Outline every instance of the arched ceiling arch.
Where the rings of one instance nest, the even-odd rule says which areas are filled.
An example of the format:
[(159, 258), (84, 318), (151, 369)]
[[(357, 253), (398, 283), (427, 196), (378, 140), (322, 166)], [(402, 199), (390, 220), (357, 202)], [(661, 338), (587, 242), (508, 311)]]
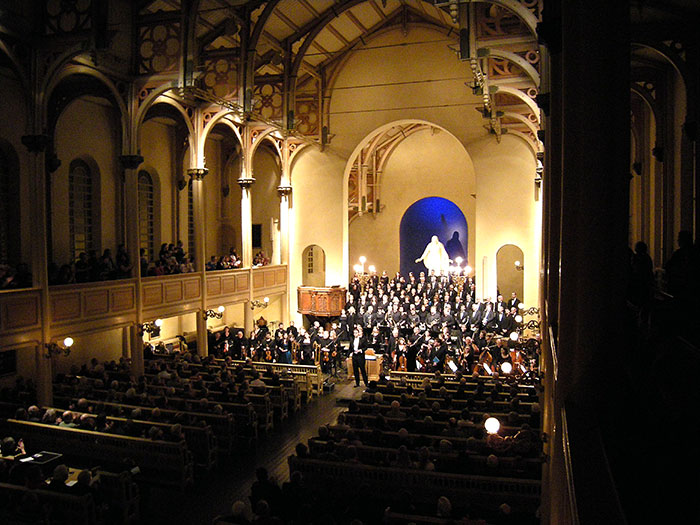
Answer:
[[(144, 51), (140, 66), (144, 73), (162, 73), (163, 69), (177, 71), (175, 55), (152, 56), (154, 48), (168, 48), (168, 31), (180, 30), (186, 40), (180, 41), (182, 60), (188, 60), (192, 49), (195, 54), (196, 81), (206, 91), (212, 91), (212, 97), (233, 101), (249, 112), (322, 143), (327, 139), (327, 120), (324, 114), (325, 101), (330, 95), (324, 91), (329, 79), (343, 63), (343, 58), (359, 49), (376, 33), (390, 27), (397, 27), (406, 32), (418, 24), (440, 30), (446, 37), (446, 44), (455, 51), (455, 60), (469, 60), (477, 63), (481, 80), (464, 78), (492, 100), (486, 105), (492, 130), (499, 134), (505, 123), (499, 121), (499, 111), (491, 93), (491, 85), (503, 85), (515, 88), (539, 88), (539, 47), (536, 35), (536, 27), (541, 18), (541, 0), (484, 0), (460, 3), (455, 17), (447, 1), (435, 0), (141, 0), (138, 5)], [(512, 123), (519, 131), (530, 132), (515, 119)]]

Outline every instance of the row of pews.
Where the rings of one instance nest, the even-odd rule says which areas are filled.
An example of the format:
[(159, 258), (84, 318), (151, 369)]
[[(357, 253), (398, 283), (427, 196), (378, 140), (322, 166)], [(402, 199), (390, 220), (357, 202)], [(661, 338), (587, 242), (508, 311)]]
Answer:
[[(146, 363), (147, 373), (141, 378), (132, 378), (127, 370), (111, 369), (56, 376), (52, 406), (40, 407), (42, 417), (49, 410), (59, 415), (68, 410), (82, 423), (80, 429), (16, 418), (18, 406), (26, 409), (29, 403), (0, 403), (1, 418), (0, 435), (21, 436), (32, 451), (47, 450), (59, 452), (66, 462), (79, 462), (84, 465), (98, 465), (107, 472), (133, 472), (141, 487), (155, 486), (185, 490), (220, 464), (222, 457), (230, 457), (254, 447), (257, 441), (274, 428), (281, 426), (315, 396), (322, 394), (324, 389), (314, 387), (322, 373), (315, 366), (213, 361), (194, 363), (156, 357)], [(14, 503), (6, 508), (21, 514), (20, 501), (37, 497), (46, 501), (46, 508), (64, 510), (52, 512), (52, 518), (59, 522), (88, 524), (104, 522), (88, 498), (76, 499), (69, 494), (47, 494), (36, 490), (26, 497), (24, 486), (0, 486), (0, 496)], [(216, 389), (222, 384), (216, 375), (224, 369), (237, 379), (258, 377), (265, 383), (247, 391), (238, 399), (230, 400), (224, 391)], [(113, 523), (129, 523), (139, 519), (132, 505), (124, 503), (118, 506)], [(85, 428), (86, 419), (97, 420), (101, 413), (103, 428), (120, 429), (129, 428), (128, 432), (107, 430), (101, 431)], [(171, 377), (178, 380), (165, 381), (154, 371), (166, 362)], [(182, 439), (172, 439), (171, 432), (176, 425)], [(272, 378), (273, 369), (280, 376)]]
[[(442, 523), (447, 522), (434, 516), (435, 503), (442, 495), (450, 499), (454, 510), (453, 517), (468, 516), (464, 523), (499, 523), (507, 510), (512, 523), (535, 523), (540, 502), (542, 466), (545, 460), (540, 429), (539, 406), (540, 387), (535, 383), (501, 383), (489, 377), (464, 377), (392, 371), (389, 382), (373, 383), (360, 399), (337, 399), (348, 407), (340, 414), (337, 423), (326, 425), (307, 444), (305, 453), (288, 457), (290, 475), (299, 472), (310, 489), (336, 495), (338, 505), (361, 497), (369, 505), (376, 499), (387, 509), (383, 519), (388, 523)], [(496, 435), (486, 433), (484, 421), (495, 416), (502, 423)], [(411, 501), (411, 511), (406, 510), (406, 500)]]

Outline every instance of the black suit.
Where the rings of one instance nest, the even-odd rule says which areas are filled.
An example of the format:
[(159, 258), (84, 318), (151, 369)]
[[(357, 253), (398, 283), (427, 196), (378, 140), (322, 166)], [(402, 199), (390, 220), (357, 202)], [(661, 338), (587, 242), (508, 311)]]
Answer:
[(367, 373), (365, 367), (365, 356), (364, 352), (367, 347), (367, 342), (365, 338), (361, 337), (353, 337), (350, 341), (350, 351), (352, 359), (353, 370), (356, 386), (359, 386), (360, 382), (360, 374), (366, 387), (368, 384)]

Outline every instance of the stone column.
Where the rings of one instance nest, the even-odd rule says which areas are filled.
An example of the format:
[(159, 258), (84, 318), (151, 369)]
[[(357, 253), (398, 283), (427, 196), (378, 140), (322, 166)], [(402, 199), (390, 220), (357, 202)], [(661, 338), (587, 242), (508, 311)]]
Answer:
[(137, 325), (130, 327), (128, 332), (131, 363), (131, 372), (136, 377), (142, 376), (144, 372), (143, 345), (143, 340), (139, 325), (143, 322), (141, 300), (141, 284), (139, 246), (139, 213), (138, 190), (138, 168), (143, 162), (143, 157), (135, 154), (126, 154), (119, 157), (124, 173), (124, 199), (126, 223), (126, 246), (133, 266), (132, 275), (136, 277), (136, 295)]
[(195, 243), (194, 254), (196, 271), (201, 272), (202, 278), (201, 294), (202, 296), (202, 309), (196, 313), (197, 341), (197, 351), (201, 358), (208, 355), (208, 348), (207, 325), (204, 315), (204, 311), (206, 307), (206, 273), (205, 269), (206, 259), (206, 217), (204, 201), (203, 181), (209, 170), (207, 168), (202, 167), (188, 169), (188, 174), (191, 178), (193, 197), (195, 232)]
[(247, 336), (253, 330), (254, 320), (250, 301), (252, 292), (252, 217), (251, 186), (256, 180), (252, 178), (239, 178), (238, 183), (241, 188), (241, 230), (242, 250), (241, 254), (242, 262), (242, 267), (250, 269), (250, 287), (249, 300), (245, 302), (244, 311), (244, 328)]
[(282, 298), (281, 317), (283, 323), (289, 324), (289, 304), (290, 292), (289, 288), (290, 276), (289, 266), (290, 228), (290, 207), (292, 186), (288, 185), (281, 185), (277, 188), (280, 199), (280, 264), (287, 265), (287, 283), (286, 290)]
[(40, 406), (52, 406), (52, 360), (44, 358), (46, 351), (45, 345), (51, 340), (50, 327), (51, 314), (48, 281), (48, 245), (50, 241), (48, 233), (47, 201), (47, 182), (46, 149), (49, 144), (49, 137), (43, 134), (22, 136), (22, 143), (27, 149), (29, 153), (30, 195), (31, 203), (34, 213), (31, 228), (34, 241), (31, 246), (31, 251), (33, 286), (41, 288), (42, 338), (35, 350), (35, 360), (37, 376), (37, 399)]

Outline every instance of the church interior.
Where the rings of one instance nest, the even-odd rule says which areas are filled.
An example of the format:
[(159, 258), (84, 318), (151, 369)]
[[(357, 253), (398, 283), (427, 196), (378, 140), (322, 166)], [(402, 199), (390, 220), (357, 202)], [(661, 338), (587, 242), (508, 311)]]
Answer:
[[(697, 378), (700, 275), (697, 131), (700, 95), (700, 3), (692, 0), (6, 0), (0, 4), (0, 438), (22, 438), (28, 454), (54, 452), (79, 465), (79, 450), (120, 457), (127, 477), (153, 477), (166, 485), (138, 481), (138, 502), (118, 507), (100, 515), (82, 495), (49, 499), (48, 490), (20, 491), (7, 479), (11, 461), (3, 446), (0, 493), (8, 523), (247, 523), (229, 515), (234, 501), (246, 501), (261, 466), (292, 487), (301, 479), (329, 502), (354, 486), (352, 504), (337, 516), (285, 519), (258, 514), (255, 523), (510, 523), (583, 524), (691, 521), (700, 454), (693, 423), (700, 396)], [(169, 392), (172, 373), (197, 375), (185, 389), (204, 388), (200, 365), (213, 369), (219, 333), (281, 326), (310, 329), (317, 319), (335, 321), (356, 285), (429, 272), (420, 254), (436, 235), (450, 257), (450, 282), (472, 284), (473, 301), (487, 303), (515, 296), (532, 321), (515, 333), (536, 343), (533, 384), (508, 383), (510, 394), (537, 406), (536, 429), (541, 448), (533, 478), (523, 474), (530, 459), (500, 460), (516, 474), (442, 473), (440, 458), (432, 478), (382, 467), (304, 459), (297, 445), (352, 419), (346, 404), (378, 411), (383, 390), (353, 391), (351, 354), (338, 379), (313, 365), (281, 366), (299, 403), (278, 384), (261, 402), (271, 412), (267, 420), (252, 393), (243, 412), (188, 403), (172, 413), (200, 413), (202, 428), (188, 424), (181, 444), (151, 436), (110, 438), (106, 433), (17, 421), (17, 409), (64, 410), (63, 401), (92, 381), (86, 367), (139, 392), (128, 406), (144, 414), (156, 408), (136, 401), (155, 375)], [(443, 487), (455, 512), (469, 501), (470, 517), (418, 512), (378, 513), (428, 480)], [(156, 364), (143, 347), (196, 348), (197, 362)], [(435, 388), (500, 389), (492, 377), (452, 377), (448, 368)], [(9, 511), (19, 499), (65, 511), (31, 519)], [(430, 383), (432, 375), (409, 372), (390, 389)], [(216, 442), (219, 451), (204, 459), (190, 449), (198, 438)], [(104, 471), (101, 484), (128, 492), (123, 476)], [(227, 443), (223, 424), (235, 425), (237, 439)]]

